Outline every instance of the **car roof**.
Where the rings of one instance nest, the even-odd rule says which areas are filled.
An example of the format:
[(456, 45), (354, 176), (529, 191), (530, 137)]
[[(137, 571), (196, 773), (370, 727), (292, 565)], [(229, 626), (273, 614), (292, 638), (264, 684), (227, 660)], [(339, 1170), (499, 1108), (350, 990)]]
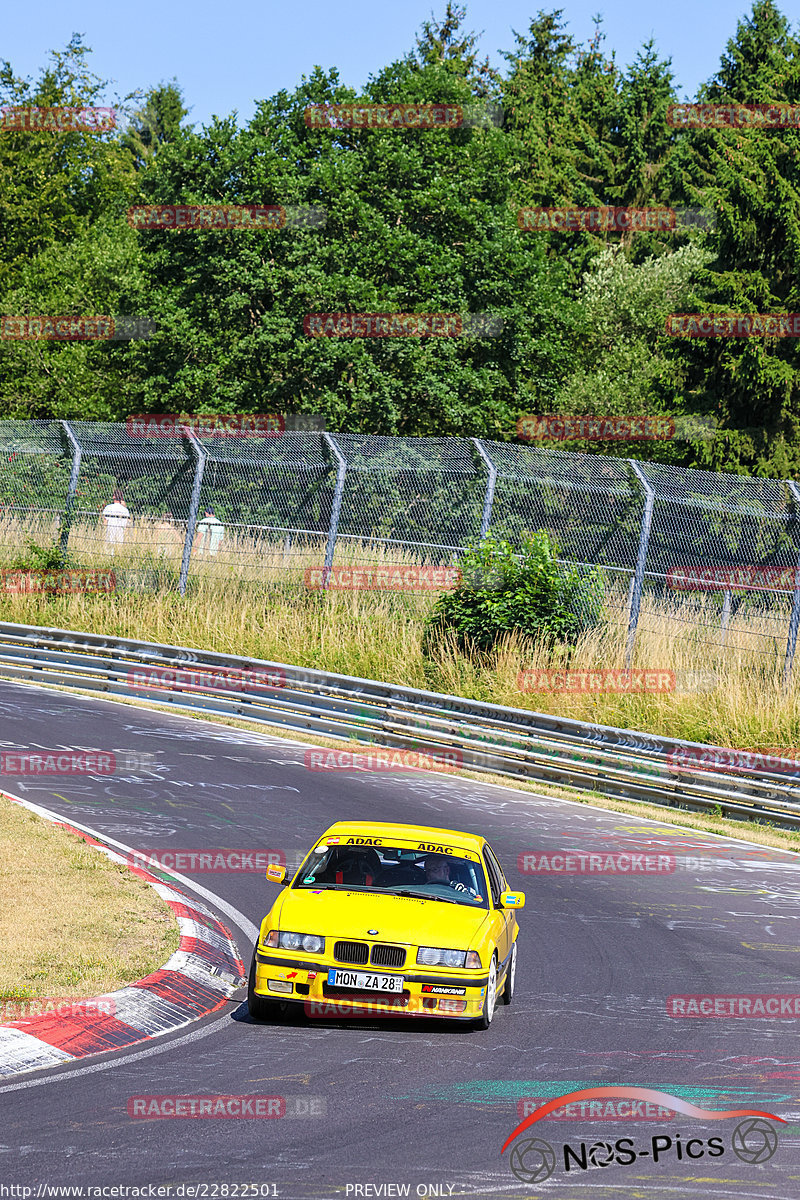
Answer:
[(423, 841), (428, 843), (442, 845), (447, 843), (480, 853), (486, 841), (481, 836), (451, 829), (418, 825), (376, 822), (352, 821), (340, 821), (329, 827), (317, 841), (321, 841), (332, 835), (350, 834), (356, 836), (376, 836), (386, 839), (395, 838), (406, 841)]

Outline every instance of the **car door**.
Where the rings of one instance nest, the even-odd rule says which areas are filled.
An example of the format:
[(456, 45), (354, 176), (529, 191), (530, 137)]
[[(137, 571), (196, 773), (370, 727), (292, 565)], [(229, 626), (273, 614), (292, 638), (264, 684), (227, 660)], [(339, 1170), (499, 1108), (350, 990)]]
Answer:
[(495, 936), (497, 944), (498, 955), (500, 966), (504, 963), (510, 951), (513, 935), (512, 919), (513, 915), (510, 911), (502, 908), (500, 904), (500, 895), (505, 890), (507, 885), (498, 861), (490, 847), (486, 843), (483, 856), (490, 884), (493, 915), (493, 925), (496, 930)]

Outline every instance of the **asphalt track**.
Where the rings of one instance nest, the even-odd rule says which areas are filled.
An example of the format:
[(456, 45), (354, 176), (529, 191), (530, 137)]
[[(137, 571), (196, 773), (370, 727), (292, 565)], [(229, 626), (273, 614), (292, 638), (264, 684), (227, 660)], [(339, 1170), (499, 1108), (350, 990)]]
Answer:
[[(171, 1195), (225, 1197), (252, 1183), (286, 1200), (335, 1197), (416, 1196), (694, 1197), (784, 1200), (800, 1196), (800, 1018), (680, 1019), (666, 1015), (671, 994), (800, 994), (800, 860), (788, 855), (450, 775), (324, 774), (306, 771), (301, 744), (106, 702), (5, 683), (0, 685), (0, 748), (144, 750), (157, 754), (157, 774), (152, 777), (0, 779), (6, 789), (134, 849), (277, 848), (293, 859), (334, 819), (393, 820), (470, 830), (489, 836), (513, 887), (525, 888), (516, 997), (483, 1033), (417, 1018), (385, 1023), (299, 1019), (276, 1025), (252, 1024), (241, 1001), (177, 1034), (140, 1047), (25, 1076), (0, 1088), (0, 1196), (59, 1195), (49, 1188), (172, 1185)], [(783, 1117), (776, 1154), (761, 1166), (741, 1161), (732, 1151), (733, 1120), (544, 1120), (528, 1131), (553, 1145), (559, 1164), (545, 1184), (524, 1184), (513, 1175), (500, 1147), (519, 1122), (518, 1101), (613, 1083), (668, 1091), (707, 1109), (760, 1108)], [(572, 848), (676, 853), (678, 870), (661, 875), (521, 875), (517, 856)], [(281, 1119), (134, 1119), (127, 1115), (129, 1097), (151, 1095), (283, 1095), (289, 1110)], [(227, 904), (220, 912), (249, 964), (252, 932), (278, 891), (258, 874), (184, 874)], [(674, 1143), (655, 1163), (649, 1151), (632, 1163), (563, 1170), (561, 1148), (631, 1137), (638, 1153), (664, 1134)], [(721, 1137), (724, 1155), (677, 1160), (676, 1134), (684, 1139)]]

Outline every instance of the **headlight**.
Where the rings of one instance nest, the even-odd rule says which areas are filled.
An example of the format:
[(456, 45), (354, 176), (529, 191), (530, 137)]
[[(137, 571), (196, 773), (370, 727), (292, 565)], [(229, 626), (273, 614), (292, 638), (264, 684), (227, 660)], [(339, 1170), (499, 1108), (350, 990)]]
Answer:
[(270, 947), (294, 950), (304, 950), (310, 953), (322, 953), (324, 949), (324, 937), (296, 932), (279, 932), (274, 930), (269, 933), (265, 944)]
[(429, 966), (444, 966), (452, 968), (462, 968), (465, 964), (465, 952), (460, 950), (429, 947), (419, 947), (417, 957), (417, 964)]

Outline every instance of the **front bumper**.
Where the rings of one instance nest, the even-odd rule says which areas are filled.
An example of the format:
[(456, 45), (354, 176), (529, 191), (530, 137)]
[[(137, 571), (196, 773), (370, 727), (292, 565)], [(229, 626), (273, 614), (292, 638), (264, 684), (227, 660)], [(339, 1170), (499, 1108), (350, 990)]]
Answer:
[[(386, 972), (403, 975), (404, 985), (403, 993), (392, 994), (333, 987), (327, 983), (329, 969), (357, 970), (339, 962), (311, 962), (265, 952), (259, 949), (256, 954), (256, 993), (265, 998), (303, 1005), (307, 1016), (323, 1019), (371, 1017), (378, 1015), (391, 1017), (416, 1016), (464, 1020), (473, 1020), (481, 1015), (488, 978), (483, 971), (426, 970), (415, 965), (407, 970)], [(269, 987), (270, 982), (280, 984), (281, 991)]]

